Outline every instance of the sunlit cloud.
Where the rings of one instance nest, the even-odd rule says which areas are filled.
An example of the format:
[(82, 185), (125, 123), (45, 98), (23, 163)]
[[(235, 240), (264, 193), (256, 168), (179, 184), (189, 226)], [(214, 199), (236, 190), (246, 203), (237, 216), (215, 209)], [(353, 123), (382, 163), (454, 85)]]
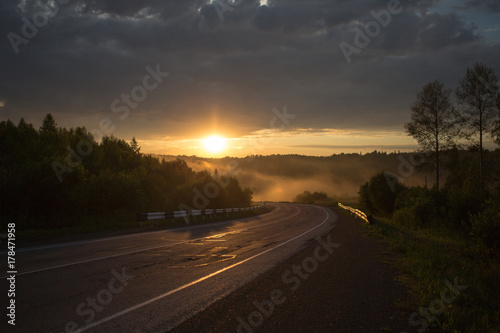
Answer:
[(400, 150), (404, 151), (409, 150), (417, 150), (419, 145), (413, 144), (414, 145), (408, 144), (403, 144), (399, 145), (395, 144), (396, 145), (296, 145), (291, 147), (296, 148), (301, 148), (324, 149), (341, 149), (346, 150), (344, 149), (351, 150), (364, 150), (368, 149), (375, 150)]
[(216, 143), (204, 138), (185, 139), (181, 138), (169, 137), (147, 140), (139, 140), (143, 152), (148, 153), (171, 155), (194, 155), (204, 157), (214, 157), (233, 156), (242, 157), (252, 155), (283, 154), (296, 154), (326, 156), (342, 152), (370, 152), (374, 150), (384, 150), (391, 151), (395, 150), (406, 151), (412, 151), (418, 148), (410, 137), (403, 132), (392, 131), (369, 131), (342, 129), (324, 129), (301, 128), (285, 131), (281, 131), (277, 129), (268, 129), (255, 131), (250, 134), (239, 137), (221, 139), (225, 145), (214, 149), (206, 146), (214, 147)]

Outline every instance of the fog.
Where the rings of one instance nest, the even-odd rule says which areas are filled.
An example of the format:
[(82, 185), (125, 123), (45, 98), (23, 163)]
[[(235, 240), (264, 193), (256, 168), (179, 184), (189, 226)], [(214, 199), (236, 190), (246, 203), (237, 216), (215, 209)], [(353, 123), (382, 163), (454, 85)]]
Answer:
[(427, 160), (426, 158), (417, 159), (411, 153), (393, 153), (389, 154), (376, 152), (363, 155), (355, 154), (343, 154), (326, 157), (317, 157), (292, 155), (251, 156), (244, 158), (201, 158), (194, 156), (174, 156), (156, 155), (156, 157), (169, 161), (179, 158), (185, 160), (188, 165), (196, 171), (207, 170), (214, 174), (235, 176), (243, 187), (247, 187), (253, 191), (253, 200), (258, 201), (292, 201), (296, 195), (305, 191), (318, 192), (323, 192), (335, 200), (355, 199), (358, 195), (359, 187), (366, 182), (376, 173), (382, 171), (387, 171), (396, 175), (402, 183), (409, 186), (416, 185), (424, 186), (427, 176), (428, 186), (432, 186), (434, 182), (433, 173), (417, 170), (416, 166)]

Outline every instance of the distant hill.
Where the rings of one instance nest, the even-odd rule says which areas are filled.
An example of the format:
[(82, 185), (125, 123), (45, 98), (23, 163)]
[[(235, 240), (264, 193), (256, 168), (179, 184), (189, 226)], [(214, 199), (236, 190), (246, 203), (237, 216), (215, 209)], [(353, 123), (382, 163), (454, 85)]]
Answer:
[(358, 196), (359, 187), (370, 179), (372, 175), (381, 171), (386, 171), (396, 174), (402, 183), (409, 185), (424, 185), (427, 177), (429, 187), (434, 184), (433, 172), (418, 169), (412, 166), (412, 162), (418, 164), (418, 159), (414, 153), (389, 153), (373, 151), (375, 152), (362, 155), (358, 154), (341, 154), (324, 157), (317, 157), (294, 155), (249, 156), (244, 158), (203, 158), (190, 156), (152, 155), (160, 160), (171, 161), (178, 158), (183, 160), (194, 170), (208, 170), (213, 173), (228, 174), (236, 177), (243, 187), (247, 187), (253, 191), (255, 200), (290, 201), (305, 190), (323, 192), (334, 198), (353, 198)]

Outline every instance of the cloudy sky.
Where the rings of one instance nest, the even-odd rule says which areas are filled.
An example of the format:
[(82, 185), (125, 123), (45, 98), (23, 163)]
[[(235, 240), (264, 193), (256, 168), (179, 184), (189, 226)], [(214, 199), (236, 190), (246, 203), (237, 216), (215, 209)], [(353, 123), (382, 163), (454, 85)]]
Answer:
[(225, 137), (228, 148), (218, 155), (243, 156), (249, 154), (294, 153), (312, 155), (327, 155), (340, 152), (405, 149), (412, 149), (416, 142), (404, 135), (403, 125), (409, 118), (409, 106), (418, 90), (427, 82), (440, 78), (450, 89), (455, 87), (467, 68), (476, 62), (484, 62), (500, 74), (500, 0), (431, 1), (404, 0), (239, 0), (224, 2), (220, 0), (60, 0), (56, 1), (2, 0), (0, 4), (0, 120), (24, 118), (38, 127), (46, 113), (52, 113), (59, 125), (69, 127), (84, 126), (98, 137), (111, 134), (129, 140), (135, 135), (145, 153), (214, 155), (204, 149), (202, 139), (212, 135)]

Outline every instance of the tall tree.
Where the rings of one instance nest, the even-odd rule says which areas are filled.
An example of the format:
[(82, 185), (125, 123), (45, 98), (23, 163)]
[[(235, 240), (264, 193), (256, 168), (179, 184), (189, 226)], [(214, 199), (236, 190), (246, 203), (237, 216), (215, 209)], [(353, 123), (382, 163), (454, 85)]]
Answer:
[(462, 134), (467, 140), (478, 142), (480, 158), (479, 176), (481, 184), (483, 183), (483, 136), (487, 133), (494, 130), (494, 124), (498, 114), (497, 105), (497, 101), (499, 89), (498, 82), (498, 77), (492, 68), (480, 63), (475, 63), (472, 68), (467, 68), (465, 77), (459, 81), (459, 85), (455, 91), (462, 120), (461, 129)]
[(440, 151), (449, 148), (454, 144), (453, 140), (456, 133), (457, 114), (450, 101), (451, 90), (446, 88), (442, 82), (436, 80), (425, 85), (417, 94), (416, 99), (411, 106), (411, 122), (405, 124), (406, 132), (416, 140), (423, 150), (434, 152), (436, 173), (436, 186), (439, 191), (440, 159)]
[(40, 128), (40, 132), (43, 133), (57, 133), (57, 125), (53, 116), (51, 115), (53, 114), (48, 113), (45, 117), (43, 121), (42, 125)]
[(496, 144), (500, 145), (500, 92), (497, 97), (497, 104), (498, 114), (498, 118), (491, 133), (494, 139), (495, 143), (498, 143)]

